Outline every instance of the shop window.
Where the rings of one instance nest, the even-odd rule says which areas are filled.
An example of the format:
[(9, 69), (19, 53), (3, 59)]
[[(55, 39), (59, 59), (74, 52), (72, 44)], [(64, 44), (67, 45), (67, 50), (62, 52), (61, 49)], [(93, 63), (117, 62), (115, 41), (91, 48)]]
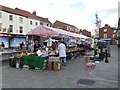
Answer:
[(9, 20), (13, 21), (11, 20), (13, 20), (13, 15), (9, 15)]
[(20, 23), (23, 23), (23, 19), (24, 18), (20, 17), (19, 18)]
[(23, 27), (21, 25), (19, 28), (19, 33), (23, 33)]
[(11, 32), (13, 32), (13, 25), (9, 25), (9, 28), (8, 33)]

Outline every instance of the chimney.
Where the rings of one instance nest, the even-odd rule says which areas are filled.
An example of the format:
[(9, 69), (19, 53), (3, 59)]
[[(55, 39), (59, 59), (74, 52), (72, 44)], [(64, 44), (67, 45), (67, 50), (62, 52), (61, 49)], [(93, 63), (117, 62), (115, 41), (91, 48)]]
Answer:
[(36, 15), (36, 11), (33, 11), (33, 14)]
[(108, 26), (108, 24), (105, 24), (105, 26)]

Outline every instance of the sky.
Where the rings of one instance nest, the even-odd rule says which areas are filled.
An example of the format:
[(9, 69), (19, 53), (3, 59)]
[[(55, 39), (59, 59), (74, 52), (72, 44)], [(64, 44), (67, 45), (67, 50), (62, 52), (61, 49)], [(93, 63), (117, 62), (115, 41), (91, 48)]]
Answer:
[(80, 29), (87, 29), (89, 31), (93, 32), (95, 28), (95, 14), (97, 11), (98, 15), (98, 16), (101, 21), (101, 27), (105, 25), (105, 24), (109, 24), (112, 28), (113, 27), (117, 26), (118, 20), (118, 4), (119, 0), (0, 0), (0, 5), (3, 5), (15, 9), (13, 8), (17, 8), (15, 7), (28, 11), (32, 13), (35, 10), (38, 16), (44, 17), (45, 18), (49, 18), (49, 19), (52, 23), (56, 21), (57, 20), (73, 25)]

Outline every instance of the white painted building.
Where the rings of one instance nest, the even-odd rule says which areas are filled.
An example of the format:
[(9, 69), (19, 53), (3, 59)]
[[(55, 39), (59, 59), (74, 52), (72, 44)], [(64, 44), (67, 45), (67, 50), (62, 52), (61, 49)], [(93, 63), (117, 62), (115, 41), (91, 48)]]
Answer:
[(6, 48), (11, 47), (17, 46), (20, 44), (18, 43), (24, 42), (25, 44), (26, 40), (26, 36), (25, 35), (31, 30), (35, 28), (41, 24), (41, 21), (44, 25), (48, 26), (52, 26), (48, 19), (46, 18), (42, 18), (41, 20), (41, 17), (37, 16), (35, 11), (32, 13), (31, 13), (27, 11), (16, 8), (14, 9), (3, 6), (0, 5), (0, 35), (1, 33), (0, 37), (3, 43), (4, 41)]
[(18, 15), (17, 15), (10, 13), (2, 11), (0, 11), (2, 15), (2, 17), (0, 21), (0, 22), (2, 25), (1, 33), (6, 33), (11, 32), (8, 34), (20, 34), (25, 35), (25, 31), (26, 33), (28, 28), (27, 22), (28, 24), (28, 19), (25, 17)]

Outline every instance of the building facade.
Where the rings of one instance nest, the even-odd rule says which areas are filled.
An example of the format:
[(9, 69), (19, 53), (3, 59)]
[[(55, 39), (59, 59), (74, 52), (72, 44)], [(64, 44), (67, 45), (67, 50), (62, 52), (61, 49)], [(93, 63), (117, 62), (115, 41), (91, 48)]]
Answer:
[(11, 8), (0, 5), (0, 40), (5, 43), (5, 46), (6, 48), (18, 46), (20, 44), (18, 43), (24, 42), (25, 44), (26, 40), (26, 34), (31, 30), (35, 28), (41, 24), (41, 22), (45, 24), (43, 25), (52, 26), (52, 23), (47, 19), (49, 18), (42, 18), (42, 19), (38, 16), (37, 16), (35, 11), (32, 13), (29, 12), (18, 8), (13, 9)]
[(57, 20), (53, 23), (53, 27), (56, 28), (62, 29), (67, 31), (75, 33), (80, 34), (80, 33), (88, 37), (91, 37), (91, 32), (90, 32), (85, 29), (81, 30), (83, 29), (79, 29), (73, 25), (68, 24)]
[(62, 29), (67, 31), (79, 34), (80, 30), (76, 27), (73, 25), (68, 24), (57, 20), (53, 23), (53, 27), (56, 28)]
[(105, 26), (99, 29), (99, 38), (106, 41), (109, 41), (111, 45), (116, 45), (117, 44), (115, 38), (115, 37), (117, 30), (115, 28), (111, 27), (107, 24), (105, 24)]

